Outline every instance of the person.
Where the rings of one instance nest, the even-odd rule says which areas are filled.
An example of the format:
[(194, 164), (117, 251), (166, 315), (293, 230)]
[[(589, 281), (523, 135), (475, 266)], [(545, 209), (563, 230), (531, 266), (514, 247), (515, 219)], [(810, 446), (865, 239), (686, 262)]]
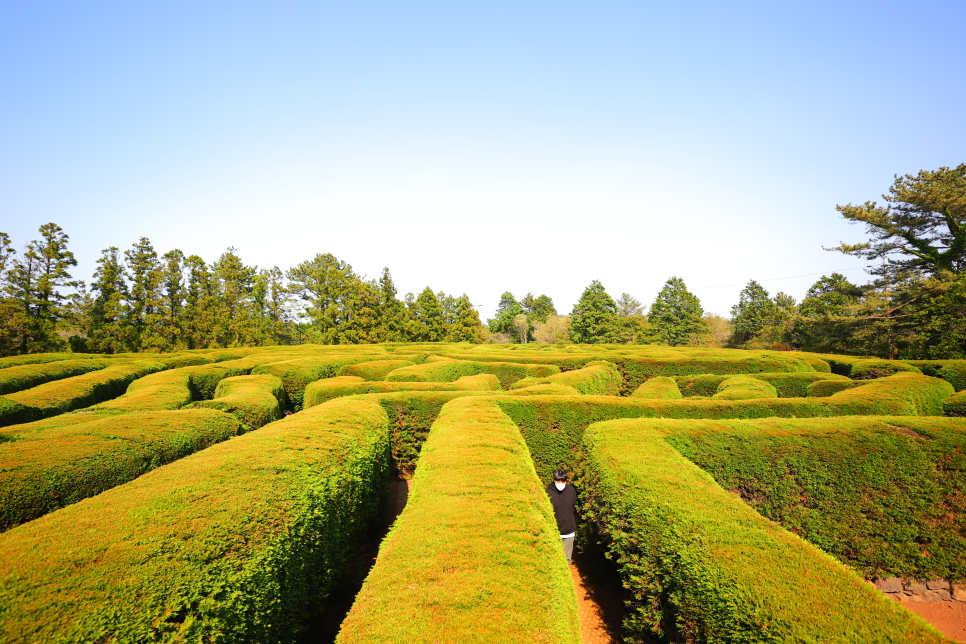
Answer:
[(558, 529), (562, 540), (566, 557), (569, 565), (572, 559), (573, 547), (576, 525), (574, 509), (576, 502), (577, 493), (573, 486), (567, 484), (568, 477), (567, 472), (561, 469), (556, 469), (553, 473), (553, 482), (547, 488), (547, 492), (553, 507)]

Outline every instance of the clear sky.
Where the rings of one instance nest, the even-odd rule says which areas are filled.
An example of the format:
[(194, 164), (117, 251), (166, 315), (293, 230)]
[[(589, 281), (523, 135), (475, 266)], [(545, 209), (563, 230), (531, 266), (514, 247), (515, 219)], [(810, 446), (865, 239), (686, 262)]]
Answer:
[(881, 198), (895, 175), (966, 163), (966, 4), (962, 0), (761, 2), (318, 2), (61, 2), (0, 0), (0, 227), (20, 248), (49, 220), (65, 228), (80, 264), (75, 275), (89, 281), (100, 250), (148, 236), (160, 253), (176, 247), (212, 261), (230, 245), (251, 265), (287, 267), (330, 251), (370, 277), (389, 265), (401, 294), (423, 288), (468, 294), (489, 318), (502, 292), (546, 294), (566, 313), (592, 279), (600, 279), (614, 297), (627, 291), (649, 304), (668, 276), (680, 275), (711, 311), (727, 315), (744, 283), (757, 278), (772, 294), (781, 289), (800, 299), (819, 274), (837, 270), (862, 283), (862, 262), (821, 248), (865, 239), (864, 230), (841, 220), (835, 205)]

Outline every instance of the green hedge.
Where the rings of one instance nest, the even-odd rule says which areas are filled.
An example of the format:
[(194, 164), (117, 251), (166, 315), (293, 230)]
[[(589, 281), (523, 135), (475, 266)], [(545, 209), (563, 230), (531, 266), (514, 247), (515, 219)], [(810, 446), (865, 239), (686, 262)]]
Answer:
[(914, 361), (910, 360), (905, 362), (920, 369), (926, 375), (941, 378), (951, 383), (957, 392), (966, 390), (966, 360), (944, 360)]
[(732, 376), (721, 382), (712, 398), (716, 400), (744, 400), (768, 398), (779, 398), (775, 387), (766, 381), (747, 376)]
[(544, 364), (529, 364), (494, 361), (469, 361), (435, 357), (429, 358), (422, 364), (399, 368), (386, 375), (386, 381), (407, 382), (452, 382), (461, 377), (480, 374), (492, 374), (497, 376), (504, 388), (523, 378), (540, 378), (560, 372), (559, 366)]
[[(117, 363), (106, 368), (81, 375), (46, 383), (27, 390), (7, 395), (7, 399), (38, 410), (41, 417), (50, 417), (86, 407), (121, 396), (130, 384), (143, 377), (164, 369), (164, 363), (152, 360), (132, 360)], [(0, 416), (0, 426), (6, 420)]]
[(922, 373), (920, 369), (904, 362), (893, 360), (874, 360), (870, 359), (857, 361), (852, 364), (848, 376), (854, 380), (866, 380), (879, 378), (901, 372)]
[(67, 360), (101, 359), (109, 357), (101, 354), (48, 353), (40, 353), (36, 354), (27, 354), (0, 358), (0, 369), (5, 369), (24, 365), (50, 363)]
[(304, 404), (306, 408), (320, 404), (332, 399), (345, 396), (367, 394), (378, 394), (410, 391), (414, 392), (455, 391), (502, 391), (497, 377), (491, 374), (480, 374), (471, 376), (464, 376), (452, 382), (386, 381), (367, 381), (357, 376), (342, 376), (320, 380), (312, 383), (306, 387), (304, 395)]
[(579, 394), (616, 396), (620, 393), (623, 383), (623, 379), (613, 363), (603, 360), (590, 362), (582, 368), (540, 378), (536, 377), (529, 377), (513, 384), (512, 388), (521, 388), (542, 384), (561, 385), (574, 388)]
[(819, 380), (811, 383), (807, 386), (806, 391), (807, 397), (827, 397), (844, 390), (860, 386), (865, 383), (858, 381), (853, 381), (842, 376), (841, 379), (833, 380)]
[(84, 374), (104, 368), (110, 365), (108, 360), (65, 360), (47, 363), (15, 366), (0, 370), (0, 396), (25, 390), (49, 382)]
[(944, 414), (948, 416), (966, 416), (966, 391), (960, 391), (951, 396), (944, 401), (943, 406)]
[(387, 374), (392, 371), (399, 368), (414, 365), (415, 362), (408, 360), (395, 359), (391, 360), (378, 360), (343, 366), (338, 370), (337, 375), (342, 376), (357, 376), (369, 381), (377, 381), (384, 380)]
[(7, 529), (131, 480), (158, 466), (171, 462), (239, 433), (241, 424), (232, 416), (209, 410), (146, 412), (132, 416), (88, 417), (88, 421), (59, 427), (23, 427), (7, 435), (16, 440), (0, 443), (0, 530)]
[(382, 642), (519, 642), (578, 643), (580, 638), (575, 592), (547, 496), (537, 478), (525, 444), (511, 420), (487, 400), (463, 399), (448, 403), (441, 412), (424, 447), (407, 506), (381, 546), (379, 556), (342, 627), (336, 642), (343, 644)]
[(197, 400), (210, 399), (214, 396), (218, 383), (224, 378), (247, 374), (251, 369), (250, 364), (238, 360), (239, 364), (226, 363), (218, 364), (213, 363), (164, 371), (146, 376), (132, 382), (124, 395), (91, 407), (96, 411), (111, 411), (115, 413), (125, 413), (145, 411), (158, 411), (178, 409)]
[(260, 375), (236, 376), (223, 379), (218, 384), (212, 400), (195, 402), (190, 407), (215, 409), (232, 414), (238, 418), (248, 430), (255, 429), (282, 418), (285, 393), (281, 380), (275, 376), (267, 374)]
[(966, 580), (966, 505), (962, 493), (966, 486), (966, 420), (917, 417), (848, 417), (835, 419), (730, 421), (711, 421), (700, 424), (670, 423), (662, 426), (670, 435), (667, 443), (711, 474), (721, 486), (739, 495), (758, 511), (846, 563), (868, 578), (897, 576), (909, 578)]
[(260, 366), (251, 370), (252, 375), (265, 374), (274, 375), (282, 380), (291, 409), (295, 411), (302, 409), (304, 392), (308, 384), (320, 379), (334, 377), (340, 368), (346, 365), (364, 362), (372, 359), (365, 355), (353, 355), (333, 355), (317, 357), (307, 357), (290, 359)]
[[(830, 373), (804, 372), (782, 372), (778, 373), (758, 373), (748, 376), (768, 383), (775, 388), (778, 396), (782, 398), (795, 397), (805, 397), (809, 395), (809, 386), (814, 382), (834, 380), (849, 381), (845, 376), (834, 375)], [(713, 396), (718, 390), (719, 385), (731, 376), (710, 374), (692, 376), (680, 376), (674, 378), (682, 392), (686, 396)]]
[(256, 642), (268, 644), (296, 641), (310, 615), (325, 608), (325, 599), (339, 579), (363, 529), (375, 518), (387, 485), (388, 438), (386, 414), (377, 403), (350, 398), (316, 407), (161, 467), (133, 481), (0, 534), (0, 641), (148, 643), (152, 642)]
[(761, 642), (884, 643), (937, 643), (948, 641), (924, 621), (884, 595), (827, 554), (758, 514), (663, 441), (659, 428), (668, 421), (623, 421), (592, 424), (583, 438), (584, 457), (575, 484), (581, 492), (582, 516), (602, 539), (621, 573), (625, 590), (624, 642), (648, 642), (656, 634), (669, 641), (735, 643)]
[(803, 398), (740, 400), (654, 400), (592, 396), (564, 397), (551, 396), (501, 397), (497, 402), (520, 428), (531, 449), (537, 470), (542, 479), (549, 481), (550, 473), (556, 467), (568, 468), (572, 465), (584, 429), (593, 422), (618, 418), (738, 419), (779, 417), (794, 418), (860, 415), (900, 415), (933, 416), (942, 414), (942, 405), (952, 392), (952, 387), (945, 381), (916, 374), (905, 373), (870, 381), (866, 384), (825, 398)]
[(16, 402), (0, 396), (0, 427), (23, 423), (32, 422), (42, 417), (42, 413), (39, 409)]
[(682, 394), (675, 379), (665, 376), (656, 376), (642, 383), (630, 396), (634, 398), (647, 399), (665, 399), (670, 400), (682, 398)]

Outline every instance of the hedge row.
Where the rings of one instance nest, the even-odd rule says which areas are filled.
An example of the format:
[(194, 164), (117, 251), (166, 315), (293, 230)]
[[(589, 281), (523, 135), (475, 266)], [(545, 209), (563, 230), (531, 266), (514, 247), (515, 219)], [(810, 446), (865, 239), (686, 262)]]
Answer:
[(254, 375), (263, 374), (274, 375), (282, 380), (291, 410), (296, 411), (302, 409), (304, 392), (308, 384), (317, 380), (336, 376), (339, 369), (346, 365), (369, 361), (372, 358), (364, 354), (358, 355), (348, 351), (347, 355), (332, 355), (317, 357), (308, 357), (289, 359), (256, 367), (250, 372)]
[(285, 391), (281, 380), (275, 376), (264, 374), (259, 375), (239, 376), (225, 378), (218, 383), (212, 400), (200, 401), (192, 404), (191, 408), (211, 408), (232, 414), (240, 420), (247, 430), (255, 429), (282, 418), (285, 399)]
[(849, 417), (836, 419), (729, 421), (708, 421), (699, 428), (694, 423), (668, 422), (659, 426), (670, 435), (666, 442), (703, 468), (723, 487), (741, 495), (756, 510), (840, 559), (865, 576), (966, 580), (966, 500), (961, 492), (966, 488), (966, 419), (911, 417)]
[(944, 413), (948, 416), (966, 416), (966, 392), (960, 391), (949, 397), (943, 404)]
[(747, 376), (731, 376), (720, 383), (717, 390), (711, 399), (720, 400), (746, 400), (768, 398), (778, 398), (776, 388), (766, 381)]
[(90, 406), (120, 396), (130, 384), (138, 379), (163, 369), (164, 364), (153, 360), (132, 360), (120, 362), (100, 370), (39, 385), (29, 389), (7, 395), (6, 399), (31, 410), (28, 418), (24, 419), (23, 412), (18, 413), (16, 409), (8, 412), (0, 407), (0, 427), (61, 414)]
[(908, 372), (871, 381), (859, 387), (840, 392), (826, 398), (789, 398), (746, 400), (671, 400), (585, 396), (563, 398), (554, 396), (506, 397), (498, 398), (498, 404), (519, 426), (531, 449), (538, 472), (546, 481), (554, 467), (570, 467), (584, 430), (590, 423), (618, 418), (732, 419), (781, 417), (792, 418), (868, 415), (941, 416), (943, 403), (953, 391), (950, 384), (942, 380)]
[(45, 383), (87, 373), (105, 368), (111, 363), (106, 360), (88, 359), (86, 360), (64, 360), (48, 363), (22, 365), (0, 370), (0, 394), (8, 394), (21, 391)]
[(683, 397), (682, 393), (675, 379), (667, 376), (655, 376), (642, 384), (630, 395), (635, 398), (648, 399), (663, 399), (668, 400), (679, 399)]
[(497, 377), (490, 373), (461, 377), (453, 382), (383, 381), (368, 381), (356, 376), (342, 376), (315, 381), (306, 387), (304, 395), (304, 404), (306, 408), (340, 397), (353, 395), (390, 393), (408, 391), (502, 391)]
[(582, 442), (585, 456), (578, 474), (583, 494), (582, 515), (602, 537), (623, 578), (628, 608), (623, 622), (626, 642), (644, 642), (656, 634), (669, 641), (708, 642), (812, 642), (835, 643), (872, 642), (937, 643), (948, 641), (922, 619), (898, 605), (827, 554), (765, 518), (716, 483), (714, 479), (661, 440), (664, 421), (623, 421), (598, 423), (589, 427)]
[(0, 358), (0, 369), (5, 369), (24, 365), (50, 363), (66, 360), (93, 359), (102, 359), (108, 357), (101, 354), (48, 353), (38, 353), (36, 354), (27, 354)]
[(957, 392), (966, 390), (966, 360), (933, 360), (929, 361), (906, 361), (907, 363), (920, 369), (926, 375), (941, 378), (951, 383)]
[(340, 576), (362, 530), (376, 515), (387, 485), (388, 445), (387, 416), (376, 402), (348, 398), (316, 407), (156, 469), (133, 481), (0, 534), (0, 638), (4, 641), (142, 643), (146, 642), (205, 641), (277, 643), (296, 641), (310, 615), (325, 607), (325, 599)]
[(620, 393), (623, 383), (622, 377), (613, 363), (601, 360), (588, 363), (582, 368), (545, 377), (529, 377), (513, 384), (512, 388), (522, 388), (540, 384), (561, 385), (573, 388), (578, 394), (615, 396)]
[[(809, 386), (816, 382), (835, 380), (850, 382), (847, 377), (828, 373), (802, 372), (782, 372), (778, 373), (758, 373), (748, 376), (753, 378), (767, 382), (775, 388), (778, 396), (782, 398), (809, 396)], [(680, 376), (674, 378), (684, 396), (713, 396), (718, 390), (719, 385), (731, 376), (723, 375), (705, 374), (694, 376)]]
[(75, 417), (87, 421), (54, 428), (28, 425), (19, 427), (7, 434), (13, 441), (0, 443), (0, 530), (4, 530), (134, 479), (150, 470), (183, 457), (239, 433), (242, 426), (232, 416), (209, 410), (151, 412), (134, 416), (113, 416), (102, 418), (80, 415)]
[(158, 411), (179, 409), (195, 400), (212, 398), (218, 383), (224, 378), (247, 374), (251, 369), (250, 365), (217, 364), (213, 363), (164, 371), (146, 376), (131, 383), (124, 395), (91, 407), (95, 411), (110, 411), (116, 413), (125, 413), (145, 411)]
[(461, 399), (447, 403), (434, 424), (421, 455), (408, 504), (380, 548), (379, 556), (343, 625), (336, 641), (342, 644), (378, 642), (512, 642), (578, 643), (580, 639), (575, 593), (548, 498), (536, 476), (526, 446), (513, 422), (489, 400)]
[(495, 361), (491, 362), (480, 362), (437, 358), (430, 358), (422, 364), (403, 367), (393, 370), (384, 378), (388, 381), (405, 382), (452, 382), (463, 376), (482, 374), (492, 374), (497, 376), (504, 388), (525, 377), (540, 378), (560, 373), (559, 367), (545, 364), (527, 364)]
[(379, 381), (384, 380), (387, 374), (396, 369), (403, 367), (415, 365), (414, 361), (398, 359), (390, 359), (386, 360), (378, 360), (343, 366), (338, 370), (337, 375), (342, 376), (356, 376), (368, 381)]

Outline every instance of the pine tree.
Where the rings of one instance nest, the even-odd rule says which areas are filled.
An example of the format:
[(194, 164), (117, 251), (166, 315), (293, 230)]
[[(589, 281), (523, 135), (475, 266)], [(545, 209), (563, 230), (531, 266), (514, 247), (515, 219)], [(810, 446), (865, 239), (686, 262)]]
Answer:
[(445, 332), (442, 307), (435, 293), (427, 286), (414, 301), (410, 313), (410, 327), (411, 341), (426, 342), (437, 342), (443, 340)]
[(212, 335), (211, 331), (214, 327), (217, 308), (217, 290), (213, 284), (214, 280), (204, 260), (196, 255), (190, 255), (184, 261), (184, 269), (187, 274), (187, 284), (185, 290), (184, 316), (182, 330), (189, 349), (199, 349), (217, 346), (217, 342)]
[(161, 328), (167, 350), (176, 350), (185, 348), (187, 344), (183, 336), (182, 322), (185, 292), (183, 268), (185, 257), (181, 250), (176, 249), (166, 252), (162, 257), (162, 284), (163, 302), (161, 310)]
[(117, 353), (129, 350), (131, 341), (127, 319), (126, 304), (128, 293), (125, 269), (121, 262), (119, 249), (113, 246), (102, 251), (102, 256), (98, 259), (91, 290), (93, 298), (87, 334), (89, 339), (88, 345), (92, 351), (103, 353)]
[(570, 327), (573, 341), (577, 343), (598, 343), (611, 341), (616, 326), (617, 310), (616, 304), (599, 281), (594, 280), (584, 291), (574, 307), (570, 317)]
[(776, 323), (777, 307), (766, 290), (756, 280), (751, 280), (741, 292), (739, 296), (739, 302), (731, 310), (731, 321), (733, 328), (732, 335), (728, 342), (730, 346), (739, 347), (749, 342), (759, 335), (767, 327)]
[(148, 238), (142, 236), (129, 250), (124, 253), (131, 280), (128, 302), (127, 317), (130, 332), (132, 351), (159, 351), (164, 349), (165, 342), (162, 324), (163, 297), (161, 288), (162, 280), (162, 269), (156, 252)]
[(220, 346), (230, 347), (241, 346), (250, 346), (255, 343), (255, 324), (250, 300), (254, 277), (257, 272), (257, 268), (246, 266), (236, 252), (234, 247), (229, 247), (211, 267), (211, 273), (216, 282), (218, 293), (214, 333)]
[(455, 300), (455, 312), (452, 324), (450, 326), (446, 340), (452, 342), (464, 342), (481, 343), (483, 338), (483, 328), (478, 313), (473, 306), (468, 296), (465, 293)]
[(704, 313), (698, 297), (689, 292), (683, 280), (673, 275), (666, 283), (650, 308), (648, 319), (661, 339), (669, 346), (682, 346), (688, 344), (692, 337), (705, 331), (707, 326), (703, 317)]
[(20, 337), (25, 331), (24, 325), (25, 319), (16, 302), (11, 296), (10, 273), (16, 261), (16, 252), (13, 248), (7, 233), (0, 233), (0, 357), (12, 355), (18, 351)]
[(513, 322), (514, 319), (517, 315), (524, 314), (524, 310), (520, 303), (518, 303), (512, 293), (508, 291), (503, 293), (499, 302), (496, 313), (494, 318), (488, 321), (488, 326), (491, 333), (497, 333), (506, 334), (512, 337), (516, 335), (516, 331)]
[(405, 305), (396, 297), (397, 291), (387, 266), (383, 270), (379, 280), (380, 293), (379, 312), (380, 341), (387, 342), (397, 342), (403, 339), (407, 319)]
[(19, 353), (54, 351), (66, 348), (66, 342), (57, 335), (57, 322), (64, 312), (63, 306), (67, 298), (59, 289), (65, 287), (75, 287), (78, 283), (72, 280), (68, 269), (78, 264), (72, 252), (66, 249), (70, 238), (54, 222), (40, 226), (41, 239), (30, 242), (19, 260), (15, 260), (7, 275), (8, 293), (18, 311), (21, 331), (19, 339)]

